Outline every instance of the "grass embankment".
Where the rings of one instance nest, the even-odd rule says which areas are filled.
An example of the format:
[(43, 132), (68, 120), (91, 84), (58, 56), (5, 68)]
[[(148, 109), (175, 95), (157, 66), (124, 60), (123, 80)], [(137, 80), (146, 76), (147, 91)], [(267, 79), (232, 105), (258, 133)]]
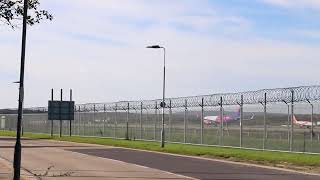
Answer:
[[(165, 148), (161, 148), (158, 142), (133, 141), (109, 139), (107, 138), (83, 137), (73, 136), (74, 137), (65, 136), (60, 138), (57, 136), (51, 138), (50, 135), (43, 134), (39, 134), (25, 133), (24, 137), (40, 139), (50, 139), (62, 141), (66, 141), (84, 143), (96, 144), (130, 148), (172, 153), (179, 154), (197, 156), (214, 157), (218, 158), (231, 159), (235, 161), (247, 161), (256, 163), (261, 164), (276, 165), (285, 165), (285, 167), (290, 168), (290, 165), (297, 166), (306, 166), (310, 167), (319, 168), (320, 166), (320, 155), (316, 155), (295, 153), (260, 151), (250, 150), (230, 148), (216, 147), (211, 147), (191, 145), (179, 144), (166, 144)], [(0, 131), (0, 136), (15, 136), (15, 132), (4, 131)]]

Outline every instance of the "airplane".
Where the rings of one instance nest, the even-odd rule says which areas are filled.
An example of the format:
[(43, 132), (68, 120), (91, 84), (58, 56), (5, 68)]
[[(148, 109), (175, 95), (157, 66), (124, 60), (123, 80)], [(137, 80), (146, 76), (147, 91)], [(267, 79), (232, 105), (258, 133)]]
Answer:
[[(311, 128), (312, 124), (310, 121), (301, 121), (297, 120), (295, 116), (293, 116), (293, 123), (294, 125), (298, 125), (302, 128), (306, 127), (307, 128)], [(313, 122), (313, 126), (320, 126), (320, 122)]]
[[(212, 125), (212, 124), (216, 125), (221, 123), (220, 116), (205, 116), (203, 120), (204, 124), (208, 125)], [(224, 115), (223, 118), (223, 123), (227, 123), (229, 122), (236, 121), (240, 120), (240, 109), (238, 109), (238, 111), (231, 115)], [(254, 118), (254, 114), (251, 114), (253, 115), (249, 118), (251, 119), (242, 119), (245, 120), (252, 120)]]

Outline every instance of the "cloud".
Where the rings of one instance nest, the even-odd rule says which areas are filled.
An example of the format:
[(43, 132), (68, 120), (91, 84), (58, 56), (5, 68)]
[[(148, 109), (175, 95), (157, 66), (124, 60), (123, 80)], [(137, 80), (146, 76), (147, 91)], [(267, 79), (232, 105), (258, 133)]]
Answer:
[(303, 37), (308, 38), (316, 39), (320, 39), (320, 31), (316, 30), (297, 30), (299, 31), (295, 31), (294, 33)]
[[(51, 1), (42, 1), (42, 6), (52, 12), (55, 17), (54, 21), (28, 28), (28, 38), (26, 64), (26, 87), (25, 106), (44, 106), (50, 97), (50, 89), (54, 88), (58, 99), (58, 89), (63, 88), (66, 93), (69, 88), (74, 88), (74, 97), (77, 103), (148, 99), (161, 98), (162, 86), (162, 77), (163, 55), (161, 51), (143, 48), (147, 45), (156, 44), (164, 45), (167, 49), (167, 96), (171, 97), (231, 91), (238, 91), (282, 86), (313, 84), (317, 82), (316, 77), (319, 57), (317, 45), (299, 44), (271, 40), (250, 35), (252, 28), (252, 22), (248, 19), (237, 14), (229, 13), (209, 4), (205, 1), (135, 1), (107, 1), (97, 0), (89, 1), (81, 0), (67, 1), (63, 0)], [(1, 91), (6, 95), (0, 102), (0, 107), (16, 107), (17, 87), (10, 82), (17, 80), (19, 69), (20, 40), (21, 33), (9, 31), (0, 35), (0, 47), (1, 51), (0, 70), (1, 76), (6, 75), (0, 81)]]
[(302, 8), (315, 9), (319, 9), (320, 7), (320, 1), (318, 0), (261, 0), (264, 2), (268, 4), (269, 4), (286, 8)]

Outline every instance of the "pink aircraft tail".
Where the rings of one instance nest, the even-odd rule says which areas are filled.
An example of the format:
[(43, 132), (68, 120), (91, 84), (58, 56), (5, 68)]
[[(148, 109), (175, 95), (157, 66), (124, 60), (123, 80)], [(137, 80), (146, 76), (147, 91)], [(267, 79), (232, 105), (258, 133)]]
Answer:
[(298, 122), (295, 116), (294, 115), (292, 120), (295, 125), (297, 122)]

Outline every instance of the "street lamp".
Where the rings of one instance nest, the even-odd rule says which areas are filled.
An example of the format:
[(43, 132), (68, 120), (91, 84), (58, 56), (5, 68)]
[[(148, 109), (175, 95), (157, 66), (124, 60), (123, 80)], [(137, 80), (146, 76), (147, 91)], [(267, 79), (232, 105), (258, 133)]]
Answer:
[(22, 41), (21, 58), (20, 72), (19, 89), (19, 93), (18, 114), (17, 128), (16, 137), (16, 142), (14, 152), (14, 165), (13, 163), (14, 169), (14, 180), (19, 180), (20, 178), (21, 157), (21, 124), (22, 114), (24, 91), (24, 75), (25, 59), (26, 39), (27, 18), (29, 16), (27, 15), (28, 9), (28, 0), (24, 0), (23, 17)]
[(163, 98), (161, 104), (160, 102), (160, 106), (162, 107), (162, 121), (161, 138), (161, 146), (163, 149), (165, 141), (164, 123), (165, 100), (165, 67), (166, 51), (165, 47), (164, 47), (157, 45), (151, 45), (153, 46), (148, 46), (145, 48), (158, 49), (163, 49), (164, 55), (164, 59), (163, 63), (164, 61), (163, 72)]

